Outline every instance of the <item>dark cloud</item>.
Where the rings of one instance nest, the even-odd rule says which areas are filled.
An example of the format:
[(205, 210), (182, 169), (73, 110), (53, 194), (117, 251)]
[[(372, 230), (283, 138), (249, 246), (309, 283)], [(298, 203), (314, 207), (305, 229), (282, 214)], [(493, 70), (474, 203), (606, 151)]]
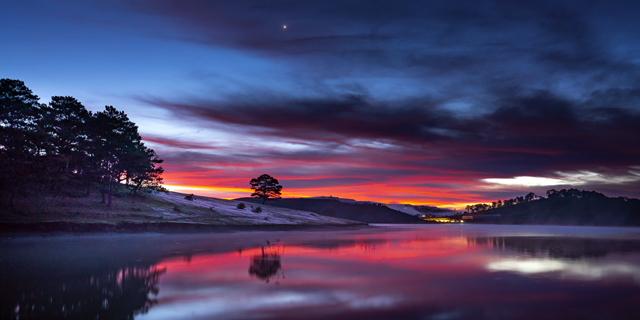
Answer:
[(197, 101), (190, 103), (176, 103), (157, 100), (145, 100), (145, 102), (174, 111), (178, 115), (252, 128), (261, 129), (263, 134), (307, 140), (323, 141), (327, 142), (336, 141), (343, 143), (351, 139), (390, 139), (398, 141), (417, 142), (446, 139), (448, 135), (430, 130), (439, 128), (441, 123), (457, 123), (456, 119), (451, 112), (436, 109), (434, 105), (428, 101), (421, 101), (419, 106), (414, 105), (394, 106), (370, 101), (367, 97), (359, 95), (348, 95), (318, 99), (299, 99), (284, 97), (271, 99), (261, 96), (234, 97), (230, 102)]
[(213, 149), (211, 144), (191, 141), (187, 141), (174, 139), (161, 136), (146, 134), (142, 137), (144, 141), (166, 146), (183, 149)]
[[(584, 107), (602, 105), (597, 101), (578, 102), (558, 97), (546, 91), (540, 91), (531, 96), (504, 97), (501, 105), (491, 112), (474, 117), (461, 117), (452, 111), (443, 109), (430, 100), (414, 100), (395, 103), (372, 102), (365, 96), (347, 96), (308, 100), (280, 98), (272, 100), (260, 98), (249, 102), (245, 96), (228, 103), (199, 101), (192, 104), (177, 104), (158, 101), (153, 103), (184, 116), (238, 126), (242, 130), (258, 132), (265, 136), (350, 145), (363, 141), (368, 143), (381, 142), (395, 148), (418, 148), (422, 153), (448, 157), (459, 156), (466, 165), (479, 167), (494, 172), (520, 166), (519, 172), (529, 172), (564, 167), (589, 167), (605, 165), (623, 166), (636, 165), (640, 149), (640, 112), (620, 107)], [(429, 159), (425, 164), (438, 162)]]
[(368, 178), (347, 177), (345, 178), (327, 178), (305, 179), (287, 180), (282, 182), (284, 187), (297, 188), (316, 188), (329, 187), (338, 185), (342, 186), (359, 185), (375, 182), (380, 182), (374, 179)]
[[(280, 56), (296, 63), (301, 68), (310, 68), (325, 74), (399, 74), (408, 72), (415, 76), (467, 75), (471, 72), (499, 72), (500, 76), (508, 78), (526, 73), (544, 76), (540, 71), (579, 73), (589, 70), (598, 72), (614, 63), (621, 67), (628, 64), (615, 58), (605, 45), (608, 40), (607, 34), (616, 33), (620, 41), (639, 40), (634, 30), (640, 29), (640, 23), (634, 17), (640, 16), (640, 9), (634, 1), (614, 1), (609, 5), (594, 3), (587, 5), (581, 1), (481, 1), (293, 1), (256, 1), (223, 2), (199, 1), (140, 1), (126, 3), (139, 11), (161, 17), (182, 30), (183, 40), (226, 46)], [(536, 70), (528, 68), (535, 64), (545, 64)], [(172, 30), (169, 36), (176, 37)]]
[[(523, 175), (552, 176), (555, 172), (625, 170), (640, 163), (640, 43), (640, 6), (634, 1), (591, 2), (573, 1), (252, 1), (216, 2), (141, 1), (131, 4), (139, 11), (161, 18), (184, 31), (183, 36), (164, 35), (215, 46), (224, 46), (285, 64), (301, 83), (299, 87), (276, 92), (247, 87), (245, 92), (219, 92), (214, 98), (204, 94), (172, 100), (160, 97), (144, 97), (143, 102), (170, 110), (178, 117), (222, 126), (236, 132), (281, 141), (309, 142), (317, 151), (260, 150), (257, 157), (281, 162), (294, 161), (321, 164), (362, 165), (362, 169), (351, 175), (339, 168), (327, 169), (332, 177), (378, 175), (388, 181), (392, 175), (466, 176), (466, 184), (480, 179)], [(377, 89), (405, 84), (407, 90), (382, 94)], [(290, 176), (304, 176), (304, 172), (288, 168)], [(256, 163), (236, 152), (233, 157)], [(411, 181), (416, 185), (428, 185), (429, 181)], [(351, 148), (337, 153), (339, 146)], [(629, 184), (626, 190), (638, 190)]]

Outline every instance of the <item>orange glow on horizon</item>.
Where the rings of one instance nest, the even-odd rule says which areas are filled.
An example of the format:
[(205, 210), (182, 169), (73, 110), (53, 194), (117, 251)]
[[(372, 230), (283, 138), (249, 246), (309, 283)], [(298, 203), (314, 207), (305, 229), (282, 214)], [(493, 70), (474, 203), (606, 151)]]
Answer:
[[(484, 196), (473, 193), (473, 190), (483, 189), (482, 185), (471, 184), (465, 175), (441, 172), (437, 171), (435, 176), (427, 175), (414, 175), (410, 177), (402, 176), (381, 179), (379, 182), (370, 177), (365, 177), (355, 174), (350, 176), (336, 175), (312, 174), (305, 176), (273, 174), (283, 186), (282, 198), (300, 198), (324, 196), (331, 196), (362, 201), (370, 201), (391, 204), (407, 204), (435, 206), (459, 211), (469, 204), (484, 203), (490, 203), (498, 199), (488, 199)], [(224, 199), (236, 199), (250, 196), (253, 191), (249, 187), (249, 181), (254, 174), (250, 172), (245, 172), (218, 170), (196, 170), (169, 173), (164, 175), (167, 189), (172, 191)], [(335, 185), (326, 182), (335, 180)], [(259, 172), (270, 172), (266, 168)]]
[[(415, 191), (407, 192), (407, 188), (400, 188), (394, 189), (386, 187), (380, 187), (376, 189), (355, 187), (330, 187), (307, 189), (298, 189), (292, 188), (288, 190), (283, 189), (282, 198), (305, 198), (323, 196), (330, 196), (361, 201), (367, 201), (378, 202), (388, 204), (406, 204), (434, 206), (456, 210), (462, 210), (468, 205), (479, 203), (492, 203), (488, 200), (482, 200), (466, 202), (448, 202), (440, 200), (428, 200), (411, 197), (411, 194), (416, 195), (427, 195), (434, 198), (446, 197), (446, 194), (439, 194), (435, 192), (425, 192)], [(219, 186), (179, 185), (164, 185), (170, 191), (185, 193), (192, 193), (196, 195), (213, 197), (230, 200), (245, 197), (249, 197), (253, 191), (249, 188), (242, 188)], [(389, 197), (388, 194), (400, 194), (401, 196), (393, 197)], [(366, 193), (371, 191), (371, 195)]]

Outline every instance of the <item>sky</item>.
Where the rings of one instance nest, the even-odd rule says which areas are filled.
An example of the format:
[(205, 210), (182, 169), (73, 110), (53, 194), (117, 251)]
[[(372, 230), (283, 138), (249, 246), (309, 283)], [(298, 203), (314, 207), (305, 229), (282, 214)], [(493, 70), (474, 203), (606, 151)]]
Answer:
[(142, 139), (164, 159), (166, 187), (171, 190), (225, 198), (249, 196), (249, 180), (267, 172), (279, 180), (285, 197), (330, 196), (394, 203), (423, 204), (459, 208), (471, 203), (496, 201), (534, 192), (543, 196), (547, 189), (575, 188), (602, 192), (609, 196), (640, 197), (640, 13), (639, 1), (314, 1), (179, 1), (157, 0), (73, 1), (0, 1), (0, 78), (20, 79), (46, 104), (52, 96), (73, 96), (94, 112), (109, 104), (125, 112), (138, 126)]

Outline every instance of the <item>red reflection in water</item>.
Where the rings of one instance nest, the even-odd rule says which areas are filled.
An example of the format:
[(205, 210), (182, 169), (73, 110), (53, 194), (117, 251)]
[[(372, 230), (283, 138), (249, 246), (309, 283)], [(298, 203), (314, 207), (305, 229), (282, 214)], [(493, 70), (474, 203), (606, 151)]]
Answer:
[[(452, 231), (442, 235), (433, 232), (407, 230), (400, 232), (343, 236), (305, 241), (304, 245), (286, 241), (242, 251), (192, 257), (189, 261), (182, 259), (166, 260), (157, 266), (168, 270), (160, 280), (159, 304), (143, 317), (152, 319), (209, 318), (234, 319), (254, 318), (290, 319), (301, 318), (410, 318), (474, 319), (481, 318), (562, 318), (586, 315), (626, 318), (640, 310), (640, 288), (640, 256), (637, 252), (607, 255), (594, 258), (593, 252), (584, 253), (581, 242), (565, 240), (548, 243), (536, 239), (508, 238), (490, 239), (456, 235)], [(568, 243), (563, 256), (553, 252)], [(610, 268), (621, 263), (627, 267), (614, 270)]]

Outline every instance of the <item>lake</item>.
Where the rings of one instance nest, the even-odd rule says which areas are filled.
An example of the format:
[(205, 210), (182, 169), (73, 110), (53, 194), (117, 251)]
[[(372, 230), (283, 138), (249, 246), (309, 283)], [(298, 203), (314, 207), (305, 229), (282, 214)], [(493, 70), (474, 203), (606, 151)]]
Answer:
[(374, 227), (327, 231), (241, 232), (199, 234), (126, 234), (0, 237), (0, 318), (6, 319), (359, 319), (637, 319), (640, 312), (640, 228), (479, 225), (378, 225)]

